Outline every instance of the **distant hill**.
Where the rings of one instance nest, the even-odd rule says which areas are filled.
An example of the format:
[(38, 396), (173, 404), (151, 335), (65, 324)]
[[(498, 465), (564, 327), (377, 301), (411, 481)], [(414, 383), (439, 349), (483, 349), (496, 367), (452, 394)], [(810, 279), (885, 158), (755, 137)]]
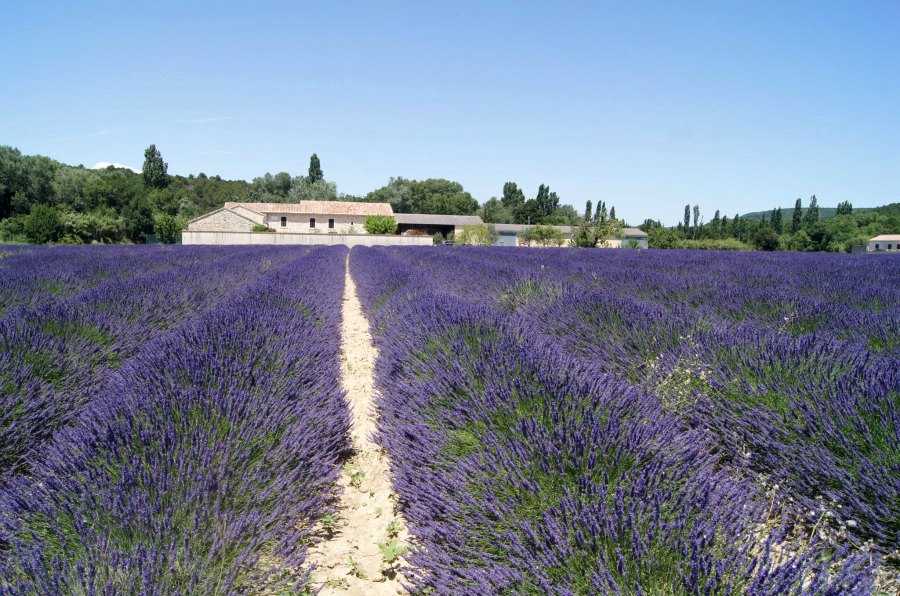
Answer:
[[(853, 213), (874, 212), (887, 216), (900, 216), (900, 203), (892, 203), (881, 207), (869, 208), (858, 208), (854, 207)], [(757, 221), (761, 221), (764, 215), (768, 218), (771, 214), (771, 210), (740, 214), (740, 218)], [(819, 207), (819, 217), (820, 221), (828, 220), (834, 217), (836, 213), (836, 208), (824, 207)], [(782, 211), (782, 217), (784, 221), (789, 221), (793, 215), (794, 205), (787, 207), (781, 207)], [(804, 213), (809, 205), (804, 205)]]

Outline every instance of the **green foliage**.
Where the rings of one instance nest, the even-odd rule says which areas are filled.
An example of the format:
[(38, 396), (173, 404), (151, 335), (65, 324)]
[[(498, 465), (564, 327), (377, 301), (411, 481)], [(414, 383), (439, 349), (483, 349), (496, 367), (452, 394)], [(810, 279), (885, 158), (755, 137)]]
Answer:
[(147, 188), (154, 188), (158, 189), (165, 188), (168, 184), (167, 168), (168, 164), (163, 161), (160, 151), (152, 144), (146, 149), (144, 154), (145, 158), (143, 166), (142, 173), (144, 184)]
[(336, 184), (325, 179), (311, 180), (307, 177), (298, 177), (293, 179), (290, 192), (288, 199), (291, 202), (298, 202), (302, 200), (313, 200), (332, 201), (341, 199), (344, 197), (339, 197)]
[(837, 205), (836, 212), (835, 216), (848, 215), (852, 215), (853, 209), (853, 205), (848, 201), (843, 201)]
[(311, 184), (324, 179), (323, 171), (320, 164), (320, 161), (317, 154), (313, 153), (310, 158), (310, 162), (308, 170), (308, 180)]
[(179, 242), (181, 238), (181, 232), (185, 226), (184, 221), (171, 215), (163, 214), (156, 218), (154, 225), (154, 232), (159, 242), (165, 244), (174, 244)]
[(49, 206), (39, 204), (34, 206), (26, 219), (24, 223), (24, 233), (30, 242), (38, 244), (42, 244), (54, 242), (62, 236), (63, 230), (63, 224), (58, 211), (54, 208)]
[(802, 223), (802, 201), (799, 197), (796, 200), (794, 209), (792, 217), (791, 232), (796, 233), (801, 229)]
[(364, 227), (367, 233), (374, 234), (380, 234), (384, 235), (395, 234), (397, 229), (397, 223), (395, 218), (391, 216), (370, 215), (365, 218)]
[(704, 250), (735, 250), (750, 251), (755, 250), (753, 246), (733, 238), (717, 239), (707, 239), (684, 239), (680, 240), (675, 248), (683, 249)]
[(383, 562), (386, 566), (390, 567), (397, 563), (402, 556), (408, 551), (407, 547), (398, 543), (397, 539), (394, 538), (386, 542), (377, 544), (382, 556)]
[(548, 225), (535, 225), (524, 230), (519, 236), (520, 239), (530, 243), (535, 243), (544, 246), (561, 246), (564, 242), (564, 235), (562, 231), (556, 227)]
[(251, 228), (251, 232), (274, 232), (274, 230), (268, 226), (264, 224), (254, 224)]
[(519, 188), (515, 182), (506, 182), (503, 187), (502, 197), (501, 200), (503, 207), (512, 212), (518, 207), (525, 203), (525, 197), (523, 191)]
[(463, 187), (460, 183), (442, 179), (430, 179), (422, 181), (410, 180), (399, 177), (390, 179), (389, 184), (366, 195), (366, 202), (389, 202), (396, 213), (423, 213), (457, 215), (472, 215), (478, 211), (478, 203)]
[(509, 223), (513, 223), (513, 214), (511, 209), (507, 208), (503, 202), (495, 197), (493, 197), (486, 202), (479, 211), (478, 214), (485, 223), (499, 223), (504, 224)]
[(809, 206), (803, 217), (803, 228), (809, 229), (819, 221), (819, 210), (816, 196), (812, 195)]
[(133, 242), (138, 243), (144, 243), (146, 239), (146, 234), (152, 233), (154, 228), (154, 221), (153, 214), (148, 205), (137, 199), (133, 199), (122, 211), (122, 216), (124, 227), (126, 237)]
[(763, 226), (758, 229), (753, 238), (753, 243), (756, 249), (762, 251), (777, 251), (780, 247), (780, 239), (777, 233), (770, 227)]
[(679, 233), (672, 229), (661, 227), (655, 227), (648, 230), (648, 244), (649, 248), (662, 249), (676, 249), (683, 238)]
[(114, 211), (110, 209), (99, 209), (89, 213), (65, 213), (63, 218), (65, 232), (67, 236), (77, 237), (81, 243), (112, 243), (124, 241), (125, 231), (122, 219), (116, 216)]
[(496, 244), (498, 236), (493, 226), (486, 224), (470, 225), (464, 226), (462, 231), (455, 235), (453, 242), (457, 245), (467, 245), (488, 246)]

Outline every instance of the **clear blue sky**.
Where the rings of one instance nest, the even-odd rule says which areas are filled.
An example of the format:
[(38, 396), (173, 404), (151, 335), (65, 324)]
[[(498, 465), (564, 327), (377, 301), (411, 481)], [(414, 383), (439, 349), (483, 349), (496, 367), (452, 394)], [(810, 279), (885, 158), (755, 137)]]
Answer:
[(319, 153), (326, 176), (343, 192), (361, 195), (386, 183), (390, 176), (457, 179), (481, 202), (500, 193), (504, 181), (516, 181), (530, 198), (543, 182), (581, 212), (587, 199), (604, 200), (634, 225), (649, 216), (674, 224), (686, 203), (699, 204), (707, 221), (717, 207), (729, 215), (782, 205), (816, 194), (824, 207), (846, 199), (861, 207), (900, 201), (900, 1), (885, 2), (661, 2), (657, 3), (383, 2), (280, 3), (264, 2), (4, 2), (0, 53), (0, 143), (74, 164), (110, 161), (141, 167), (145, 147), (154, 142), (175, 174), (200, 173), (247, 179), (269, 172), (306, 173), (310, 153)]

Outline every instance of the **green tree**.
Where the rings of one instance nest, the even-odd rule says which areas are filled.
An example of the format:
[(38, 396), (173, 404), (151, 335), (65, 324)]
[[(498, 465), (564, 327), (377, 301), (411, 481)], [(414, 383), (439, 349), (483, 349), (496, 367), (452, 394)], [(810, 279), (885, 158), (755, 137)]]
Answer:
[(313, 153), (310, 158), (310, 162), (308, 172), (308, 177), (309, 182), (314, 183), (324, 178), (323, 172), (320, 163), (320, 161), (316, 153)]
[(512, 223), (512, 215), (510, 211), (506, 209), (500, 199), (493, 197), (482, 206), (479, 212), (482, 220), (486, 223)]
[(395, 234), (398, 226), (396, 219), (390, 216), (370, 215), (364, 219), (364, 228), (368, 233), (386, 235)]
[(609, 213), (609, 217), (614, 220), (616, 219), (616, 215), (615, 208), (614, 206), (610, 209)]
[(690, 204), (685, 205), (683, 220), (683, 227), (686, 232), (690, 227), (690, 221), (691, 213)]
[(57, 241), (63, 233), (63, 225), (58, 211), (54, 208), (47, 205), (38, 204), (32, 208), (24, 223), (24, 232), (29, 241), (36, 244), (43, 244)]
[(803, 228), (810, 228), (819, 221), (819, 210), (816, 197), (814, 194), (810, 199), (810, 203), (803, 219)]
[(145, 160), (143, 165), (142, 174), (145, 187), (161, 189), (166, 187), (169, 182), (167, 174), (167, 164), (163, 160), (160, 152), (152, 143), (145, 151)]
[(771, 219), (771, 227), (776, 234), (781, 234), (783, 230), (783, 226), (782, 211), (780, 207), (772, 210)]
[(135, 243), (143, 243), (147, 240), (145, 236), (153, 231), (154, 227), (154, 223), (153, 214), (150, 208), (143, 202), (137, 199), (133, 199), (122, 211), (122, 216), (126, 238)]
[(535, 199), (537, 208), (542, 215), (546, 217), (552, 214), (559, 205), (559, 199), (556, 193), (550, 191), (550, 187), (547, 185), (541, 184)]
[(682, 237), (674, 230), (663, 227), (653, 227), (648, 232), (648, 247), (659, 249), (673, 249), (678, 248)]
[(780, 241), (779, 237), (771, 227), (765, 226), (761, 226), (756, 232), (753, 238), (753, 245), (757, 250), (766, 251), (777, 251), (780, 247)]
[(560, 229), (554, 226), (546, 225), (535, 225), (522, 231), (518, 238), (529, 243), (533, 242), (545, 246), (561, 246), (564, 242), (564, 234)]
[(463, 226), (462, 230), (454, 236), (453, 243), (457, 245), (466, 245), (489, 246), (496, 244), (498, 236), (493, 226), (484, 224)]
[(506, 182), (503, 187), (502, 197), (501, 200), (504, 207), (511, 211), (522, 205), (525, 201), (525, 197), (523, 191), (519, 188), (515, 182)]
[(843, 201), (837, 205), (836, 216), (845, 215), (852, 215), (853, 209), (852, 204), (848, 201)]
[(591, 221), (592, 219), (592, 202), (593, 201), (589, 200), (586, 202), (586, 206), (584, 218), (585, 221)]
[(795, 234), (801, 229), (802, 225), (802, 202), (801, 198), (797, 198), (796, 200), (794, 209), (792, 217), (791, 229), (791, 233)]
[(178, 243), (181, 238), (181, 232), (184, 228), (184, 224), (183, 220), (168, 214), (162, 214), (155, 219), (154, 226), (154, 231), (158, 241), (164, 244), (173, 244)]

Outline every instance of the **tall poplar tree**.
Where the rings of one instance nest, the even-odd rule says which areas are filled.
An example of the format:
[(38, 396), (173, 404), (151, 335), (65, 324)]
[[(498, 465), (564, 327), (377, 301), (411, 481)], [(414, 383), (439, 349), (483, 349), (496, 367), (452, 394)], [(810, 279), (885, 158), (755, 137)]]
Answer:
[(802, 223), (802, 201), (799, 197), (796, 200), (794, 209), (792, 217), (791, 230), (792, 233), (796, 233), (800, 230)]
[(810, 199), (810, 203), (803, 220), (803, 228), (809, 228), (819, 221), (819, 210), (816, 197), (814, 194)]
[(313, 153), (310, 158), (310, 161), (308, 173), (308, 180), (311, 184), (323, 179), (324, 175), (320, 163), (320, 161), (316, 153)]
[(167, 164), (163, 161), (160, 151), (152, 144), (144, 151), (145, 159), (142, 171), (143, 180), (145, 187), (153, 189), (160, 189), (164, 188), (168, 185)]

